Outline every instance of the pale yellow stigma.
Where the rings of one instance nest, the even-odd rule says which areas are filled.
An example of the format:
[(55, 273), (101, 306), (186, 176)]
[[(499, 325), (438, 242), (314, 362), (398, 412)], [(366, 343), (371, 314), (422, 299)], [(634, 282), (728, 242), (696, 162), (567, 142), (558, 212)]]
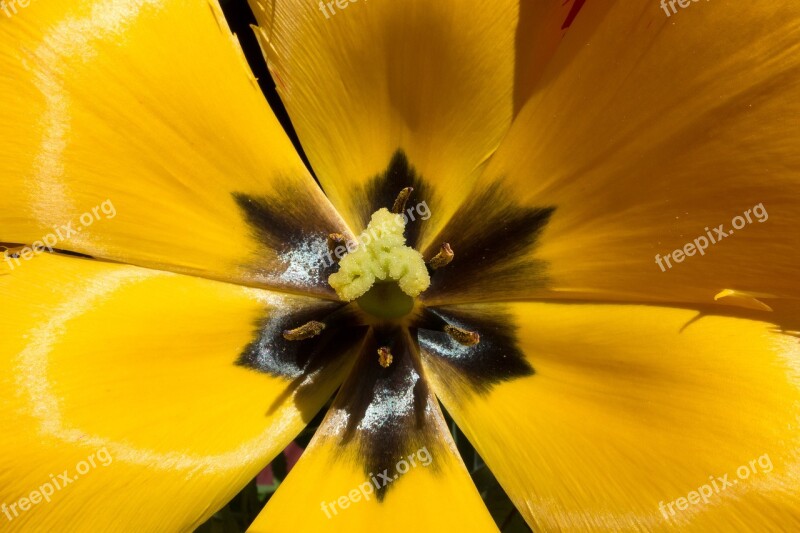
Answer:
[(344, 256), (339, 263), (340, 269), (327, 280), (342, 301), (352, 301), (367, 293), (376, 282), (394, 281), (407, 296), (416, 297), (430, 286), (430, 278), (423, 257), (419, 252), (407, 246), (404, 234), (405, 223), (402, 215), (393, 213), (384, 208), (374, 213), (366, 230), (359, 239), (359, 247), (354, 251)]

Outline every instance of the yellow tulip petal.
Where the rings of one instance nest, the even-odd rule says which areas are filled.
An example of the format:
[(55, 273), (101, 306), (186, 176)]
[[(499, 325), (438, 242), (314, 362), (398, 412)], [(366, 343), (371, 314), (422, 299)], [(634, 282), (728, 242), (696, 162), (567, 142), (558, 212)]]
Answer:
[(214, 0), (140, 0), (128, 2), (94, 0), (80, 3), (35, 1), (11, 18), (0, 16), (0, 140), (0, 242), (32, 244), (46, 239), (51, 246), (113, 260), (218, 279), (330, 293), (313, 265), (326, 251), (324, 238), (329, 232), (347, 230), (305, 168), (269, 108)]
[[(524, 0), (519, 3), (519, 24), (516, 34), (517, 46), (515, 93), (515, 116), (528, 100), (547, 80), (542, 78), (549, 68), (563, 67), (566, 63), (563, 56), (559, 64), (551, 67), (551, 63), (553, 56), (560, 46), (565, 36), (585, 8), (586, 0), (543, 0), (533, 2)], [(589, 16), (582, 15), (582, 31), (586, 32), (589, 26), (595, 25), (601, 21), (603, 11), (609, 8), (614, 0), (593, 0), (595, 11)]]
[[(708, 316), (695, 321), (696, 311), (627, 305), (572, 305), (545, 303), (456, 306), (439, 310), (481, 320), (502, 318), (515, 342), (488, 359), (469, 362), (472, 356), (457, 349), (443, 350), (424, 336), (421, 342), (424, 367), (436, 394), (480, 453), (533, 529), (547, 531), (793, 531), (800, 527), (800, 349), (797, 338), (778, 333), (772, 324), (745, 319)], [(531, 371), (488, 380), (462, 370), (478, 363), (486, 368), (509, 368), (507, 360), (521, 355)], [(481, 343), (496, 338), (483, 334)]]
[(325, 370), (303, 373), (302, 379), (257, 370), (241, 358), (256, 335), (256, 325), (262, 318), (305, 309), (314, 301), (174, 274), (47, 254), (0, 278), (0, 400), (3, 422), (0, 433), (0, 520), (3, 531), (56, 531), (68, 528), (84, 531), (105, 531), (122, 528), (139, 531), (187, 531), (197, 526), (227, 502), (300, 432), (342, 381), (346, 357), (332, 358)]
[(373, 531), (377, 528), (392, 532), (412, 531), (422, 528), (426, 531), (498, 531), (456, 450), (435, 399), (428, 389), (416, 355), (406, 342), (396, 341), (390, 345), (394, 360), (386, 369), (379, 365), (377, 349), (388, 332), (379, 332), (366, 339), (358, 361), (309, 447), (249, 531), (256, 533), (296, 531)]
[[(693, 3), (668, 17), (656, 1), (616, 2), (604, 18), (597, 19), (603, 3), (588, 3), (557, 51), (534, 96), (528, 102), (482, 179), (497, 185), (520, 209), (550, 208), (554, 211), (535, 248), (515, 257), (519, 263), (539, 262), (541, 276), (529, 275), (514, 291), (517, 298), (534, 296), (604, 300), (712, 304), (720, 291), (769, 294), (778, 299), (800, 299), (798, 229), (800, 222), (800, 131), (793, 120), (800, 112), (800, 4), (791, 0), (742, 3), (727, 0)], [(456, 295), (449, 301), (515, 299), (508, 289), (490, 281), (481, 294)], [(722, 299), (717, 305), (736, 305), (732, 299)]]
[[(251, 0), (261, 27), (256, 30), (282, 96), (309, 159), (328, 196), (355, 230), (365, 228), (372, 213), (382, 207), (391, 207), (394, 197), (406, 186), (416, 187), (409, 208), (424, 200), (435, 215), (422, 228), (422, 239), (429, 238), (451, 216), (508, 129), (514, 110), (514, 88), (520, 76), (516, 59), (521, 10), (517, 0), (502, 0), (490, 3), (474, 0), (381, 2), (371, 1), (313, 2)], [(544, 18), (553, 2), (529, 15)]]

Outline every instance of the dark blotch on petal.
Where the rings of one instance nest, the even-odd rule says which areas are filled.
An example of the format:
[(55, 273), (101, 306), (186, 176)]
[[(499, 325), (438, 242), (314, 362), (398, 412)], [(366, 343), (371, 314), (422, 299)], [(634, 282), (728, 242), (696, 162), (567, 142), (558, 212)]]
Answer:
[[(321, 372), (331, 372), (346, 362), (345, 354), (357, 349), (366, 332), (366, 328), (358, 325), (357, 319), (347, 307), (337, 303), (320, 303), (319, 305), (296, 311), (283, 311), (279, 308), (271, 309), (268, 317), (260, 320), (256, 325), (255, 338), (243, 351), (236, 364), (272, 376), (293, 380), (286, 392), (276, 400), (275, 405), (279, 405), (288, 397), (296, 394), (300, 397), (315, 386)], [(288, 341), (283, 336), (283, 331), (303, 325), (312, 320), (318, 320), (326, 323), (326, 328), (319, 336), (299, 341)], [(303, 413), (307, 420), (314, 413)]]
[(547, 282), (545, 261), (531, 259), (539, 236), (555, 211), (554, 207), (533, 208), (520, 206), (497, 183), (478, 194), (471, 196), (448, 223), (434, 242), (438, 243), (422, 254), (427, 258), (436, 256), (440, 242), (448, 242), (455, 253), (455, 258), (447, 267), (434, 271), (431, 276), (431, 286), (422, 296), (423, 301), (450, 302), (496, 300), (528, 294), (532, 288), (543, 287)]
[[(402, 481), (402, 475), (395, 479), (397, 463), (425, 447), (434, 459), (427, 467), (418, 465), (409, 469), (420, 468), (437, 469), (436, 458), (440, 444), (439, 429), (435, 425), (439, 415), (437, 403), (422, 376), (417, 353), (406, 333), (398, 328), (375, 329), (366, 340), (358, 360), (333, 405), (333, 410), (342, 410), (348, 414), (347, 424), (341, 437), (341, 445), (357, 445), (365, 475), (378, 479), (377, 498), (381, 502), (393, 485)], [(382, 346), (389, 346), (393, 355), (393, 363), (386, 369), (379, 365), (377, 349)], [(392, 482), (385, 484), (379, 473), (392, 478)]]
[[(374, 212), (382, 208), (391, 209), (400, 191), (408, 186), (414, 189), (407, 203), (405, 213), (409, 218), (405, 233), (408, 246), (416, 248), (426, 221), (421, 219), (419, 214), (416, 210), (416, 206), (422, 202), (426, 202), (431, 210), (435, 213), (435, 203), (430, 190), (423, 179), (410, 164), (406, 155), (402, 150), (398, 150), (393, 156), (386, 171), (382, 174), (374, 177), (368, 184), (364, 192), (366, 199), (360, 203), (361, 209), (361, 222), (365, 228)], [(408, 209), (412, 210), (410, 216)], [(411, 220), (412, 215), (416, 220)]]
[(288, 189), (273, 197), (255, 197), (240, 193), (233, 193), (233, 197), (250, 227), (254, 238), (265, 246), (260, 250), (253, 250), (254, 254), (244, 267), (255, 272), (254, 278), (268, 285), (293, 288), (305, 293), (334, 295), (327, 282), (327, 277), (339, 268), (328, 257), (327, 236), (333, 232), (343, 232), (339, 221), (325, 209), (321, 209), (318, 201), (306, 192)]
[[(423, 356), (431, 358), (438, 372), (446, 372), (448, 379), (458, 381), (480, 394), (488, 393), (494, 385), (519, 378), (533, 375), (535, 372), (518, 345), (511, 316), (503, 312), (502, 305), (483, 305), (479, 306), (455, 306), (446, 308), (426, 309), (418, 324), (418, 339)], [(447, 323), (471, 331), (477, 331), (480, 335), (480, 343), (474, 346), (463, 346), (442, 331)]]
[[(238, 360), (237, 364), (277, 377), (294, 378), (311, 373), (320, 368), (326, 358), (333, 358), (355, 345), (363, 336), (363, 328), (360, 335), (354, 331), (359, 331), (354, 317), (349, 310), (339, 303), (326, 302), (299, 310), (285, 311), (279, 308), (271, 309), (268, 317), (260, 320), (256, 326), (255, 339), (246, 347)], [(320, 335), (306, 340), (288, 341), (283, 336), (283, 331), (301, 326), (313, 320), (326, 323), (326, 327)]]

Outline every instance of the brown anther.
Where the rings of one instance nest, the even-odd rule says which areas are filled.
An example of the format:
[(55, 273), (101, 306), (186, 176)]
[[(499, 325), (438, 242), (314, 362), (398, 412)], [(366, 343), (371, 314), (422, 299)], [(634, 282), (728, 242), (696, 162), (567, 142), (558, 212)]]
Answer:
[(400, 191), (394, 203), (391, 211), (395, 214), (402, 214), (405, 210), (407, 202), (410, 196), (414, 189), (411, 187), (406, 187)]
[(443, 330), (457, 342), (465, 346), (476, 346), (480, 341), (480, 337), (479, 333), (466, 330), (450, 325), (446, 325)]
[(25, 247), (20, 245), (16, 245), (9, 247), (4, 245), (0, 245), (0, 251), (4, 256), (14, 258), (16, 259), (20, 257), (20, 253), (23, 251)]
[(331, 233), (327, 238), (327, 246), (329, 253), (331, 257), (336, 257), (336, 250), (338, 247), (345, 246), (346, 248), (346, 240), (345, 236), (339, 233)]
[(382, 347), (377, 350), (379, 357), (379, 364), (384, 368), (388, 368), (392, 364), (393, 360), (393, 356), (390, 351), (390, 347)]
[(454, 257), (454, 253), (452, 249), (448, 243), (443, 243), (439, 252), (428, 263), (431, 269), (436, 270), (444, 267), (451, 263)]
[(324, 323), (316, 321), (310, 321), (304, 325), (294, 329), (283, 331), (283, 336), (286, 340), (293, 341), (298, 341), (312, 338), (320, 334), (327, 327)]

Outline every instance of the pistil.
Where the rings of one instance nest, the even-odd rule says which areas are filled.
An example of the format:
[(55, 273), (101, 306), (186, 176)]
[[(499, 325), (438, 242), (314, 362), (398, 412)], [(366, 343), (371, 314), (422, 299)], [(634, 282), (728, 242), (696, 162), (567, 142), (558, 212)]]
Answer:
[(404, 234), (405, 222), (402, 215), (390, 213), (385, 207), (374, 213), (366, 230), (359, 239), (359, 245), (357, 249), (345, 255), (340, 261), (340, 270), (329, 277), (329, 283), (342, 301), (348, 302), (359, 298), (367, 293), (378, 282), (396, 282), (402, 292), (414, 299), (430, 286), (430, 278), (423, 257), (419, 252), (407, 246)]

